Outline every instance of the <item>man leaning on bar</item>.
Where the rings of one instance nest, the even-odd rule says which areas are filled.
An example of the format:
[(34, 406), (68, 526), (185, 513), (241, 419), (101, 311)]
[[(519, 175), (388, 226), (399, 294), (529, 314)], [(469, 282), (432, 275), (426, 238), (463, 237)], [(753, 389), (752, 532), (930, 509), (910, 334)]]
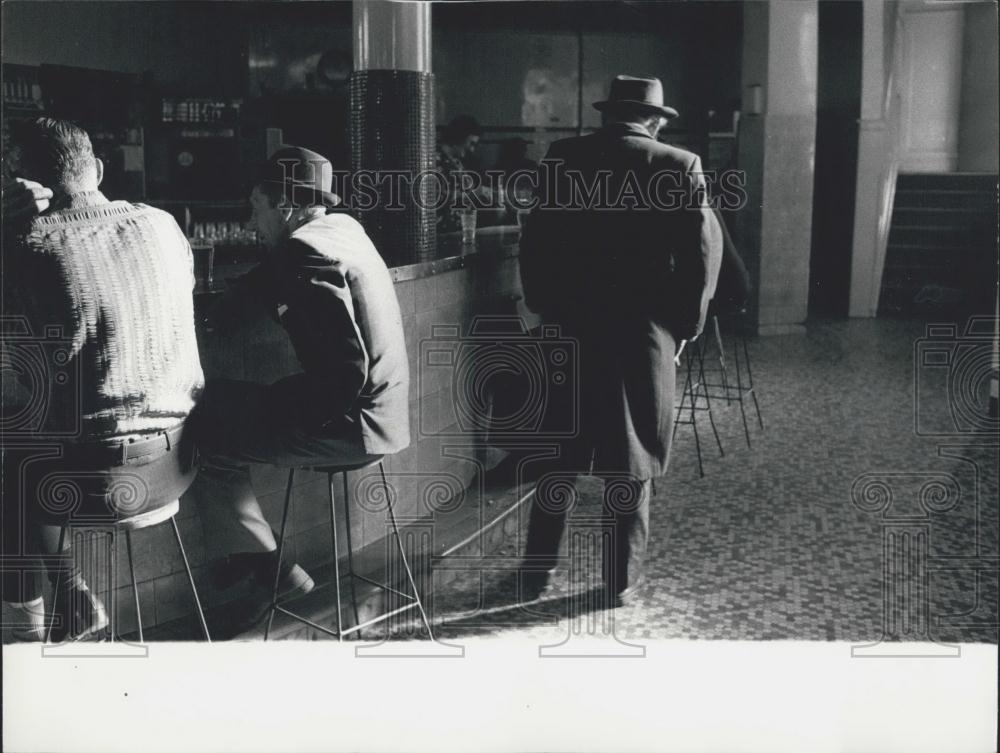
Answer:
[[(264, 517), (250, 480), (251, 463), (292, 467), (364, 463), (404, 449), (409, 443), (409, 372), (400, 310), (389, 270), (359, 223), (345, 213), (328, 213), (341, 203), (332, 190), (332, 165), (322, 155), (300, 147), (284, 147), (258, 167), (250, 199), (254, 224), (269, 253), (267, 259), (238, 281), (215, 310), (212, 321), (220, 330), (233, 329), (253, 310), (265, 312), (286, 330), (303, 371), (268, 385), (221, 378), (204, 383), (194, 334), (192, 257), (186, 238), (169, 214), (145, 206), (109, 201), (97, 190), (103, 173), (85, 132), (66, 121), (40, 120), (21, 135), (18, 179), (4, 181), (4, 313), (25, 322), (30, 334), (58, 324), (72, 350), (71, 364), (82, 377), (66, 391), (47, 384), (40, 387), (67, 400), (50, 402), (46, 422), (31, 438), (55, 436), (63, 457), (35, 464), (22, 488), (7, 488), (19, 480), (5, 415), (4, 458), (4, 555), (48, 557), (50, 579), (58, 585), (56, 639), (86, 637), (109, 624), (103, 606), (84, 583), (58, 519), (35, 502), (46, 473), (75, 473), (84, 497), (113, 509), (109, 490), (121, 473), (139, 474), (157, 501), (187, 494), (199, 507), (211, 554), (223, 556), (213, 578), (222, 589), (250, 579), (255, 588), (233, 628), (244, 630), (267, 611), (276, 574), (281, 596), (311, 591), (313, 579), (295, 563), (278, 564), (276, 537)], [(20, 614), (15, 639), (45, 640), (46, 613), (39, 576), (45, 566), (27, 561), (16, 573), (5, 564), (3, 598)], [(12, 385), (4, 383), (4, 402), (9, 408)], [(63, 424), (83, 427), (68, 438)], [(200, 469), (194, 461), (194, 441), (200, 453)], [(6, 350), (19, 343), (4, 335)]]
[[(227, 556), (216, 577), (218, 587), (226, 588), (250, 578), (255, 587), (245, 613), (237, 617), (236, 631), (247, 628), (266, 613), (279, 562), (275, 534), (265, 519), (251, 483), (250, 464), (259, 463), (289, 468), (360, 463), (403, 450), (409, 443), (408, 364), (400, 309), (388, 268), (360, 224), (346, 213), (328, 211), (340, 205), (340, 198), (332, 193), (332, 165), (322, 154), (291, 145), (275, 152), (258, 170), (250, 198), (254, 224), (269, 253), (266, 260), (242, 278), (226, 296), (212, 318), (222, 332), (234, 328), (254, 311), (266, 313), (286, 331), (303, 371), (268, 385), (230, 379), (209, 380), (193, 421), (202, 458), (200, 474), (188, 493), (196, 500), (216, 554)], [(304, 594), (313, 589), (313, 579), (297, 564), (281, 563), (278, 595)]]

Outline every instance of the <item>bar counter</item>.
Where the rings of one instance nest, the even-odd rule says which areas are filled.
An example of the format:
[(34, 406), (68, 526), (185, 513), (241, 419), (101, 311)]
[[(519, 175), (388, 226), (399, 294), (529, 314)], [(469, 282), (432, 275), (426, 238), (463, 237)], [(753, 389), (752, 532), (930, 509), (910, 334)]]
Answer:
[[(517, 256), (520, 231), (517, 225), (499, 225), (479, 229), (473, 242), (463, 242), (460, 232), (450, 233), (438, 237), (435, 259), (389, 268), (393, 280), (398, 283), (432, 276), (455, 270)], [(212, 285), (208, 288), (201, 282), (195, 290), (195, 298), (223, 293), (228, 286), (228, 282), (248, 272), (261, 258), (263, 250), (253, 246), (241, 245), (232, 246), (233, 251), (228, 251), (225, 245), (216, 246), (216, 255)], [(196, 254), (204, 247), (192, 242)]]

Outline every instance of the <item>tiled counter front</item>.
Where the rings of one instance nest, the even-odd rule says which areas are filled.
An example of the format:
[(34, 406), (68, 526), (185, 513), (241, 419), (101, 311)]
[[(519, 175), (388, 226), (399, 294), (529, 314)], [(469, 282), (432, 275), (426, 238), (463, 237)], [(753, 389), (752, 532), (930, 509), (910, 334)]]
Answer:
[[(402, 524), (427, 521), (437, 503), (445, 509), (462, 501), (461, 490), (476, 472), (478, 451), (454, 449), (475, 443), (476, 437), (463, 438), (456, 425), (445, 425), (455, 414), (452, 382), (447, 368), (429, 368), (421, 362), (421, 343), (429, 343), (441, 326), (466, 334), (477, 317), (515, 313), (519, 307), (520, 286), (515, 245), (497, 240), (468, 256), (392, 270), (402, 311), (411, 374), (410, 391), (411, 445), (401, 453), (387, 458), (385, 467), (394, 496), (397, 519)], [(243, 379), (267, 383), (300, 370), (286, 335), (278, 325), (264, 318), (245, 322), (236, 334), (198, 331), (205, 376)], [(144, 624), (162, 624), (193, 611), (182, 564), (167, 526), (133, 535)], [(287, 552), (306, 568), (317, 568), (331, 561), (326, 476), (301, 471), (296, 473)], [(210, 607), (241, 595), (241, 591), (217, 592), (207, 580), (212, 531), (204, 529), (194, 505), (182, 499), (179, 525), (205, 604)], [(373, 476), (349, 479), (355, 500), (351, 513), (353, 550), (378, 545), (387, 532), (384, 505), (380, 508)], [(280, 525), (287, 471), (269, 466), (253, 466), (254, 485), (266, 517), (276, 530)], [(118, 598), (122, 631), (131, 631), (135, 622), (130, 591), (122, 588)], [(124, 542), (119, 542), (119, 585), (128, 583)], [(339, 513), (342, 488), (337, 484)], [(341, 550), (346, 552), (346, 531)], [(431, 543), (438, 551), (442, 542)]]

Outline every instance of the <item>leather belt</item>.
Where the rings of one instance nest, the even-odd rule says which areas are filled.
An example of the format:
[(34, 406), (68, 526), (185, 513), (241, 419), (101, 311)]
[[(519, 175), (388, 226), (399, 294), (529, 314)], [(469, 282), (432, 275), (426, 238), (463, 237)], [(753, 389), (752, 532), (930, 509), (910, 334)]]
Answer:
[(66, 459), (95, 461), (110, 466), (123, 465), (129, 460), (156, 454), (166, 454), (179, 444), (184, 430), (184, 423), (144, 438), (112, 443), (71, 443), (64, 446)]

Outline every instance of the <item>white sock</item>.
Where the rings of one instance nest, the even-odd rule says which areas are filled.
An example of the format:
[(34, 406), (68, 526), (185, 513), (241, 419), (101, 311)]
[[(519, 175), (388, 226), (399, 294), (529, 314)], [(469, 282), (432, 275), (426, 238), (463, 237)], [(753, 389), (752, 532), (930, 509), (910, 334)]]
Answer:
[(45, 639), (46, 625), (44, 598), (39, 597), (29, 602), (6, 602), (7, 605), (20, 614), (15, 615), (12, 620), (13, 625), (12, 636), (15, 641), (37, 641)]
[(7, 605), (12, 608), (28, 612), (34, 612), (39, 611), (44, 613), (44, 597), (40, 596), (33, 600), (26, 602), (3, 602)]

